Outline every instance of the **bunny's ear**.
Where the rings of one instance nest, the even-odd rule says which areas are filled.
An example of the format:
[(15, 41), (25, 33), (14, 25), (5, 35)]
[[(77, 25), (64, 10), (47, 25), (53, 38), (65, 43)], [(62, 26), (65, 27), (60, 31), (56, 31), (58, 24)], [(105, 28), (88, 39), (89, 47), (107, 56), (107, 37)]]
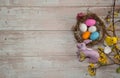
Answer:
[(81, 43), (78, 43), (77, 46), (77, 48), (80, 48), (81, 47)]
[(86, 40), (82, 41), (86, 44), (87, 44), (93, 41), (91, 40), (87, 39), (89, 40)]

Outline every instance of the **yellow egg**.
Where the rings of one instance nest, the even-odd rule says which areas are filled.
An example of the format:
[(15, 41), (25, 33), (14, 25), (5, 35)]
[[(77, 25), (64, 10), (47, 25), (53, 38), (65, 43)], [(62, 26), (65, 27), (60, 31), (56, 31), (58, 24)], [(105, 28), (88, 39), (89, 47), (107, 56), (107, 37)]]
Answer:
[(90, 33), (91, 32), (87, 31), (83, 33), (82, 36), (82, 37), (84, 40), (89, 38), (90, 37)]

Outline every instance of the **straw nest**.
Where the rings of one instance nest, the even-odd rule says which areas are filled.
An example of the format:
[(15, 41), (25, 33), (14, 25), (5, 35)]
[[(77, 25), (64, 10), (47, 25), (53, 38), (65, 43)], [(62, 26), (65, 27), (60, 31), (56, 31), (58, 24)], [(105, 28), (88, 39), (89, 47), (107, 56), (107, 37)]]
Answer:
[(95, 25), (97, 29), (97, 33), (98, 31), (100, 35), (98, 39), (93, 41), (87, 45), (91, 45), (91, 46), (102, 42), (104, 40), (105, 34), (106, 32), (104, 23), (96, 14), (92, 13), (89, 13), (79, 18), (77, 18), (77, 22), (75, 26), (73, 28), (74, 36), (78, 43), (79, 42), (83, 42), (84, 39), (82, 39), (82, 33), (84, 33), (80, 31), (80, 24), (85, 22), (87, 19), (91, 18), (95, 20), (96, 20), (96, 24)]

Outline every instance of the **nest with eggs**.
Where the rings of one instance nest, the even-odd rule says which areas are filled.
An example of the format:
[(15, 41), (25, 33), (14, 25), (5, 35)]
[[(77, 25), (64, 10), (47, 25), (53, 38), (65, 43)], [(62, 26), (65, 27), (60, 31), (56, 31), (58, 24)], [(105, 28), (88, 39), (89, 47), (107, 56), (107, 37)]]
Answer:
[(77, 16), (77, 22), (75, 26), (73, 28), (74, 35), (76, 40), (78, 41), (76, 42), (80, 42), (78, 43), (85, 41), (83, 40), (89, 39), (93, 41), (87, 45), (89, 45), (92, 46), (96, 44), (101, 43), (104, 39), (106, 33), (107, 35), (107, 32), (106, 32), (104, 23), (96, 14), (92, 13), (85, 14), (81, 13), (80, 12)]

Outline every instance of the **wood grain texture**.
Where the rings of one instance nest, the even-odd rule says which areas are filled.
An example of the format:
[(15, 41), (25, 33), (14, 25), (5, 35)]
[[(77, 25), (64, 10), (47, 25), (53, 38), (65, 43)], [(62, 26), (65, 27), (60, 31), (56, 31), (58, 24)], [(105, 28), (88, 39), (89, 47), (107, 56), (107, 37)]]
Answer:
[[(92, 78), (88, 75), (87, 71), (87, 68), (86, 68), (88, 65), (87, 60), (81, 63), (82, 62), (79, 62), (75, 52), (77, 51), (76, 46), (75, 40), (73, 36), (72, 31), (11, 31), (13, 30), (9, 31), (5, 30), (4, 31), (0, 31), (0, 36), (1, 34), (0, 41), (0, 78), (43, 78), (47, 78), (49, 75), (49, 78), (55, 78), (53, 77), (64, 78), (76, 78), (80, 77), (85, 78)], [(112, 66), (108, 67), (104, 67), (98, 70), (97, 75), (96, 74), (95, 78), (100, 78), (101, 76), (102, 75), (103, 78), (108, 77), (119, 78), (119, 75), (116, 74), (114, 70), (118, 66)], [(101, 74), (106, 73), (105, 75), (104, 75)]]
[(1, 57), (0, 60), (1, 61), (0, 64), (0, 77), (3, 78), (49, 78), (47, 77), (52, 78), (62, 78), (60, 77), (65, 78), (101, 78), (101, 77), (103, 78), (108, 77), (112, 78), (116, 77), (114, 78), (119, 78), (119, 75), (115, 73), (115, 71), (110, 69), (115, 69), (115, 66), (111, 66), (106, 68), (105, 67), (101, 68), (97, 71), (97, 75), (94, 77), (90, 77), (86, 71), (87, 69), (86, 67), (88, 63), (80, 63), (74, 59), (76, 57), (62, 56), (57, 56), (59, 57), (55, 56), (52, 57), (50, 56), (46, 57)]
[[(40, 56), (44, 55), (42, 56), (48, 55), (46, 56), (53, 55), (64, 55), (62, 56), (67, 55), (76, 55), (75, 51), (76, 52), (77, 51), (76, 44), (73, 33), (72, 31), (14, 31), (10, 30), (12, 31), (0, 31), (0, 56), (20, 56), (18, 57), (23, 56)], [(119, 31), (116, 33), (120, 33)]]
[[(3, 30), (1, 31), (0, 32), (0, 36), (1, 34), (0, 41), (0, 78), (48, 78), (46, 77), (52, 78), (56, 77), (61, 78), (76, 78), (80, 77), (85, 78), (92, 78), (88, 75), (87, 70), (87, 64), (88, 66), (87, 60), (83, 62), (79, 62), (75, 52), (77, 51), (76, 46), (75, 39), (74, 39), (72, 31), (17, 31)], [(109, 67), (105, 67), (101, 68), (97, 71), (97, 75), (93, 78), (104, 78), (108, 77), (113, 78), (119, 78), (119, 74), (115, 73), (115, 70), (117, 66), (111, 66)], [(119, 30), (118, 33), (119, 35)]]
[[(76, 17), (77, 13), (82, 12), (86, 12), (89, 7), (73, 8), (69, 7), (71, 8), (62, 8), (64, 7), (56, 8), (34, 8), (16, 7), (10, 8), (4, 7), (0, 7), (0, 30), (71, 30), (72, 26), (75, 25), (76, 21)], [(92, 7), (91, 6), (90, 11), (95, 13), (102, 17), (106, 15), (107, 13), (111, 8), (107, 7)]]
[(0, 56), (8, 56), (6, 55), (11, 56), (31, 56), (48, 55), (76, 55), (76, 53), (74, 53), (78, 50), (76, 50), (76, 46), (74, 36), (72, 32), (73, 31), (0, 31), (0, 49), (1, 47), (0, 52)]
[[(111, 8), (112, 3), (113, 5), (113, 0), (0, 0), (0, 78), (120, 78), (119, 74), (115, 73), (115, 70), (118, 66), (115, 65), (107, 67), (103, 67), (97, 70), (97, 75), (94, 77), (90, 77), (87, 72), (87, 68), (88, 64), (87, 60), (83, 62), (82, 63), (78, 61), (78, 59), (76, 55), (77, 48), (76, 47), (76, 41), (74, 37), (73, 33), (71, 30), (72, 26), (75, 25), (76, 21), (75, 17), (77, 13), (81, 12), (85, 12), (89, 7), (89, 10), (93, 12), (98, 14), (101, 18), (103, 18)], [(117, 0), (117, 7), (120, 8), (120, 0)], [(117, 31), (118, 37), (120, 32), (120, 31)], [(119, 22), (118, 25), (120, 24)]]
[[(71, 56), (75, 56), (77, 51), (76, 45), (76, 41), (75, 39), (72, 31), (14, 31), (10, 30), (8, 31), (3, 30), (1, 31), (0, 32), (0, 56), (14, 56), (12, 57), (16, 56), (21, 57), (19, 56), (24, 57), (22, 56), (31, 57), (29, 56), (34, 57), (43, 56), (41, 55), (46, 56), (52, 55), (55, 56), (63, 56), (67, 55)], [(120, 31), (117, 31), (117, 34), (120, 38)]]
[[(113, 0), (108, 0), (110, 1), (106, 0), (0, 0), (0, 6), (27, 6), (32, 7), (30, 6), (34, 7), (38, 6), (36, 7), (43, 6), (111, 6), (113, 4)], [(119, 7), (120, 1), (120, 0), (117, 0), (117, 4)]]

